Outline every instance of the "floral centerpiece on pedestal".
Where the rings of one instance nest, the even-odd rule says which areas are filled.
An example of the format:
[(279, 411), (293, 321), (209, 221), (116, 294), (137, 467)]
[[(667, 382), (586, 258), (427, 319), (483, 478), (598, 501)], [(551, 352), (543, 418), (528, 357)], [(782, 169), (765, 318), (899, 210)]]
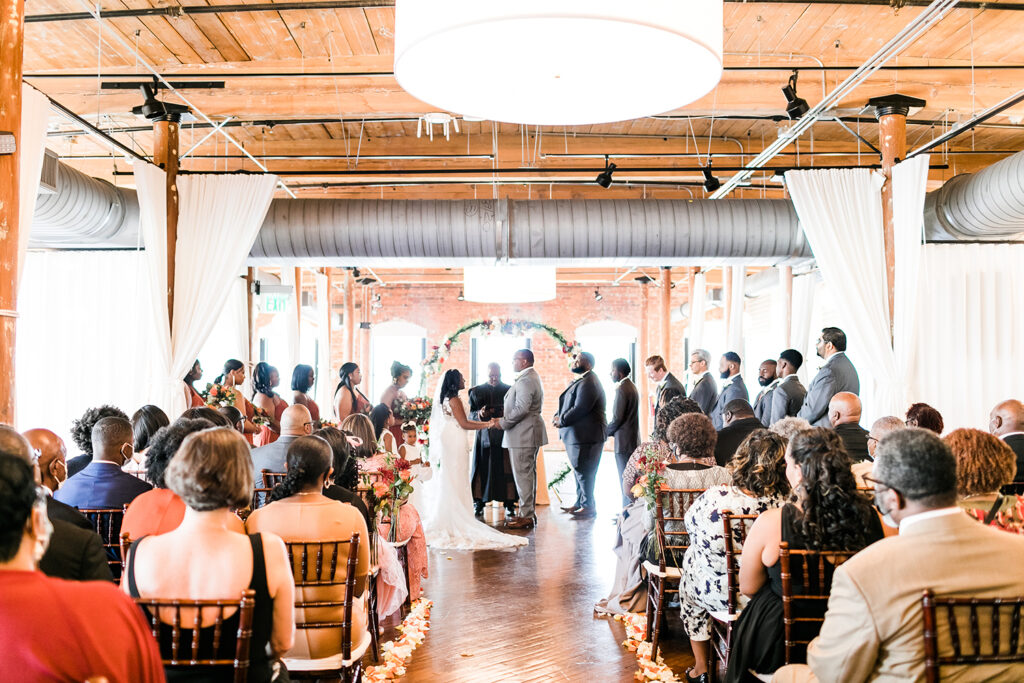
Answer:
[(388, 537), (389, 541), (396, 542), (398, 538), (398, 523), (400, 507), (409, 497), (413, 490), (412, 482), (415, 478), (411, 470), (411, 464), (405, 459), (388, 453), (381, 468), (377, 472), (363, 474), (364, 482), (370, 489), (375, 517), (379, 515), (382, 521), (387, 520), (391, 522)]
[(217, 408), (235, 405), (236, 395), (235, 389), (227, 387), (223, 385), (214, 383), (208, 383), (205, 390), (199, 394), (203, 399), (206, 406)]

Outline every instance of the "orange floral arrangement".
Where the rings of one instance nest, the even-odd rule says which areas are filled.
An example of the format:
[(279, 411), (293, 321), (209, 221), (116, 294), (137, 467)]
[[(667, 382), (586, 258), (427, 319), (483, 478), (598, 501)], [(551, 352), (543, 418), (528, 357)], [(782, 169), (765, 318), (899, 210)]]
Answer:
[(234, 389), (225, 386), (221, 384), (212, 383), (208, 383), (205, 391), (200, 394), (204, 401), (205, 405), (215, 408), (230, 406), (235, 406), (236, 394)]
[(645, 497), (648, 509), (653, 509), (656, 505), (658, 492), (665, 481), (664, 472), (666, 468), (665, 454), (653, 445), (647, 445), (637, 463), (641, 475), (630, 490), (634, 498)]
[[(409, 497), (413, 490), (412, 481), (416, 478), (407, 459), (386, 453), (384, 463), (376, 473), (376, 477), (371, 479), (371, 472), (363, 475), (364, 482), (369, 488), (372, 493), (373, 507), (375, 514), (394, 519), (398, 514), (400, 507)], [(396, 536), (398, 529), (398, 524), (392, 524), (389, 536)], [(393, 542), (398, 538), (388, 538)]]

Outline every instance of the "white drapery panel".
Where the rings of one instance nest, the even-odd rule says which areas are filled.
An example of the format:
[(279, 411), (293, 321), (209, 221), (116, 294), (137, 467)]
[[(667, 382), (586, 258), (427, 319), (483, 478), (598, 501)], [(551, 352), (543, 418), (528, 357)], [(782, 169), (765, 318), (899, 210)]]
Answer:
[(49, 99), (37, 90), (24, 83), (22, 87), (21, 127), (19, 145), (19, 222), (18, 245), (18, 277), (20, 278), (24, 265), (39, 185), (47, 137)]
[(921, 155), (896, 165), (892, 170), (893, 193), (894, 260), (895, 267), (893, 334), (893, 345), (897, 382), (896, 388), (899, 405), (908, 407), (914, 379), (913, 358), (918, 340), (916, 320), (920, 265), (923, 239), (923, 213), (929, 168), (930, 155)]
[(17, 390), (16, 405), (18, 431), (43, 426), (65, 438), (69, 457), (79, 454), (69, 436), (71, 422), (88, 408), (107, 403), (123, 409), (129, 416), (149, 399), (153, 337), (145, 311), (149, 308), (145, 255), (136, 251), (31, 252), (26, 257), (20, 300), (16, 355)]
[[(702, 271), (694, 276), (694, 289), (691, 302), (689, 337), (691, 353), (694, 349), (702, 348), (705, 324), (706, 310), (706, 274)], [(687, 364), (690, 359), (686, 358)]]
[(145, 246), (144, 257), (146, 265), (145, 289), (148, 305), (152, 344), (153, 379), (150, 389), (150, 401), (167, 411), (169, 418), (180, 414), (181, 410), (172, 411), (178, 403), (172, 403), (171, 394), (177, 394), (184, 400), (180, 381), (176, 386), (167, 386), (166, 380), (171, 370), (171, 342), (166, 294), (167, 286), (166, 203), (166, 173), (160, 168), (151, 164), (136, 163), (133, 168), (140, 213), (140, 233)]
[(301, 301), (300, 287), (296, 277), (297, 268), (286, 266), (282, 268), (281, 282), (284, 286), (292, 288), (288, 298), (285, 316), (286, 344), (286, 358), (290, 367), (281, 373), (283, 378), (300, 362), (300, 325), (299, 325)]
[[(786, 182), (799, 218), (826, 284), (832, 293), (843, 316), (842, 326), (855, 356), (860, 361), (861, 391), (867, 421), (881, 415), (898, 414), (902, 407), (897, 390), (896, 366), (890, 335), (880, 192), (883, 180), (881, 175), (866, 169), (823, 169), (810, 171), (791, 171), (786, 173)], [(873, 392), (870, 378), (874, 378)]]
[(793, 278), (793, 305), (790, 338), (791, 347), (800, 352), (804, 357), (804, 362), (797, 374), (806, 387), (813, 375), (811, 370), (815, 349), (810, 344), (810, 327), (816, 292), (820, 276), (818, 271), (810, 273)]
[[(1021, 397), (1021, 380), (1024, 372), (1024, 245), (930, 244), (922, 248), (921, 281), (923, 295), (918, 300), (917, 323), (919, 343), (914, 362), (914, 390), (909, 400), (927, 402), (941, 412), (948, 430), (959, 427), (971, 427), (987, 430), (989, 412), (1001, 400)], [(962, 371), (952, 370), (954, 366), (963, 367)]]
[(327, 274), (318, 271), (315, 276), (318, 332), (318, 350), (315, 399), (324, 416), (328, 415), (333, 398), (331, 380), (333, 376), (331, 369), (331, 312), (329, 278)]
[(727, 323), (727, 350), (735, 352), (742, 355), (744, 352), (743, 317), (745, 301), (745, 292), (746, 270), (745, 266), (735, 266), (730, 271), (732, 276), (731, 287), (730, 317)]

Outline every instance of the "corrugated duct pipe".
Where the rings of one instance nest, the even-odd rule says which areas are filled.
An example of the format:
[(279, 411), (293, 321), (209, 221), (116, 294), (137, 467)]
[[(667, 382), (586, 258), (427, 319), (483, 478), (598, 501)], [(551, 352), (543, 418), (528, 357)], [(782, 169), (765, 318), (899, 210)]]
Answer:
[(1024, 232), (1024, 152), (1019, 152), (976, 173), (956, 175), (925, 198), (925, 236), (928, 241), (991, 240), (1008, 240)]

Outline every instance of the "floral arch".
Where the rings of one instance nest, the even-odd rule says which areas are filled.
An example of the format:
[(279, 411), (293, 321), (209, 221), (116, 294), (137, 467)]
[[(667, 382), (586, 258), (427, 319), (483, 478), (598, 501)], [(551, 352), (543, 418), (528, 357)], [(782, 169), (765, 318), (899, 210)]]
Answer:
[(563, 332), (549, 325), (529, 320), (515, 319), (487, 318), (466, 323), (453, 333), (447, 336), (441, 344), (430, 347), (428, 355), (422, 362), (423, 369), (419, 392), (422, 396), (426, 389), (428, 378), (438, 373), (448, 356), (453, 345), (466, 333), (478, 328), (484, 335), (500, 334), (514, 336), (520, 336), (529, 331), (538, 330), (545, 332), (560, 345), (563, 354), (570, 358), (575, 357), (581, 349), (577, 341), (570, 341)]

